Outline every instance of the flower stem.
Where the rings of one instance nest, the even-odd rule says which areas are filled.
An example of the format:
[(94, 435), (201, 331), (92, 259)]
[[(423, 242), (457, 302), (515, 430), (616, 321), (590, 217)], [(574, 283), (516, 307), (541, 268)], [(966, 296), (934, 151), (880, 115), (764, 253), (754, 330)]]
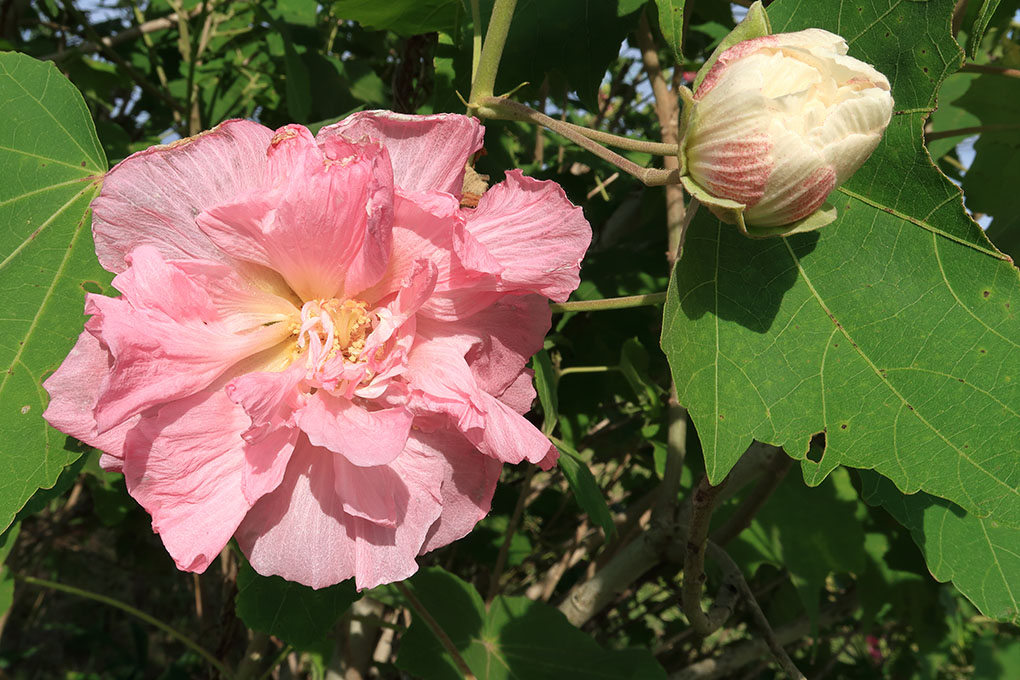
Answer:
[(470, 4), (472, 19), (472, 28), (473, 32), (472, 45), (472, 66), (471, 71), (473, 84), (477, 77), (482, 47), (481, 20), (479, 5), (479, 0), (470, 0)]
[(428, 611), (405, 582), (395, 582), (395, 586), (406, 599), (410, 606), (429, 628), (450, 656), (465, 680), (478, 680), (475, 676), (443, 628)]
[(475, 112), (479, 117), (497, 119), (526, 121), (541, 125), (557, 133), (635, 177), (648, 186), (657, 186), (679, 183), (679, 172), (654, 168), (645, 168), (608, 149), (577, 130), (578, 126), (559, 121), (517, 102), (501, 97), (490, 96), (480, 99), (472, 99), (472, 105), (477, 107)]
[(553, 313), (601, 311), (663, 304), (666, 299), (666, 292), (641, 295), (628, 296), (595, 300), (573, 301), (558, 303), (551, 303), (550, 307)]
[(662, 156), (675, 156), (678, 152), (678, 145), (654, 142), (626, 137), (569, 123), (556, 121), (562, 125), (572, 129), (590, 139), (605, 145), (632, 151), (642, 152)]
[(493, 96), (496, 76), (514, 11), (518, 0), (495, 0), (484, 42), (481, 48), (477, 68), (473, 73), (472, 86), (469, 101), (471, 106), (475, 107), (480, 100)]
[(67, 593), (102, 603), (121, 610), (163, 631), (183, 644), (201, 656), (204, 660), (217, 669), (222, 676), (231, 679), (233, 675), (226, 666), (211, 653), (187, 636), (165, 623), (144, 612), (118, 600), (97, 593), (52, 581), (15, 573), (13, 578), (27, 584)]

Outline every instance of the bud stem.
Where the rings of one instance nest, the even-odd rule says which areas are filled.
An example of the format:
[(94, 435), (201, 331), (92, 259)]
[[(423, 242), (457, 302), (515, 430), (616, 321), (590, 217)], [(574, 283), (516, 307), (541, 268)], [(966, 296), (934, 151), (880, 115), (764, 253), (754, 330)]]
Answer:
[[(477, 107), (475, 113), (480, 117), (486, 118), (523, 121), (536, 123), (550, 129), (635, 177), (648, 186), (659, 186), (679, 183), (679, 172), (654, 168), (644, 168), (590, 139), (586, 133), (594, 132), (585, 128), (586, 134), (579, 131), (580, 127), (554, 119), (517, 102), (501, 97), (488, 97), (480, 100), (473, 100), (473, 106)], [(654, 144), (660, 152), (670, 145)], [(629, 142), (639, 143), (637, 139)], [(609, 133), (597, 133), (601, 135)]]

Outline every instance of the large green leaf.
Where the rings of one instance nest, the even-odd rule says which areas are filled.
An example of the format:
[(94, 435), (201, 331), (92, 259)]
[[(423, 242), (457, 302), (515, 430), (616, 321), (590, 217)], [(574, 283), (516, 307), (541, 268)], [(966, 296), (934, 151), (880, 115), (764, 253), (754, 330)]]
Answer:
[[(549, 605), (522, 597), (497, 596), (487, 608), (475, 589), (452, 574), (435, 567), (421, 570), (409, 582), (417, 598), (457, 650), (474, 675), (481, 680), (606, 680), (610, 679), (651, 680), (665, 677), (665, 672), (648, 650), (633, 649), (606, 651), (590, 637), (569, 623), (561, 612)], [(436, 680), (456, 680), (462, 677), (453, 659), (419, 615), (413, 614), (412, 624), (402, 639), (396, 663), (399, 668), (415, 676)]]
[(991, 519), (979, 519), (947, 501), (924, 493), (904, 496), (889, 481), (874, 473), (862, 472), (862, 495), (867, 504), (883, 506), (899, 522), (909, 529), (914, 540), (922, 552), (931, 573), (939, 582), (951, 581), (986, 616), (1020, 625), (1020, 530), (1005, 526)]
[(318, 590), (276, 576), (266, 577), (260, 575), (245, 561), (238, 572), (237, 584), (238, 590), (235, 601), (237, 614), (248, 627), (274, 635), (302, 650), (321, 642), (332, 627), (358, 597), (353, 579), (330, 587)]
[(63, 468), (80, 456), (80, 448), (64, 445), (69, 439), (51, 427), (40, 417), (49, 399), (40, 384), (66, 354), (83, 328), (83, 286), (99, 291), (109, 278), (96, 261), (89, 229), (89, 204), (98, 192), (107, 163), (81, 95), (54, 66), (16, 53), (1, 53), (0, 62), (0, 210), (0, 358), (0, 531), (7, 527), (14, 516), (38, 488), (52, 486)]
[[(694, 222), (669, 287), (662, 340), (682, 403), (688, 406), (701, 438), (710, 480), (722, 480), (753, 438), (782, 446), (802, 462), (805, 478), (815, 485), (840, 464), (878, 470), (908, 494), (920, 490), (956, 502), (970, 512), (1020, 527), (1020, 318), (1020, 278), (1008, 258), (995, 249), (963, 210), (959, 189), (936, 170), (921, 145), (923, 119), (933, 105), (936, 84), (960, 62), (961, 51), (948, 33), (953, 0), (921, 3), (885, 0), (865, 5), (843, 4), (836, 13), (828, 5), (778, 2), (769, 9), (775, 31), (788, 31), (814, 25), (841, 31), (851, 44), (851, 54), (870, 62), (891, 77), (897, 111), (883, 141), (867, 164), (829, 199), (838, 209), (840, 218), (818, 232), (765, 241), (749, 241), (702, 210)], [(827, 432), (827, 447), (819, 461), (805, 459), (812, 434)]]

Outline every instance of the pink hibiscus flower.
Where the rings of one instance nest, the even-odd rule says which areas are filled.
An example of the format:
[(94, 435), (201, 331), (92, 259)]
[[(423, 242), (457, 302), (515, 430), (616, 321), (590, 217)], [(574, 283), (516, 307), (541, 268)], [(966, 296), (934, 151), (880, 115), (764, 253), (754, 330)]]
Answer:
[(111, 170), (94, 205), (93, 230), (99, 262), (113, 274), (119, 297), (87, 295), (85, 330), (59, 369), (44, 384), (52, 399), (44, 416), (53, 426), (103, 451), (103, 467), (124, 472), (129, 493), (152, 515), (152, 524), (180, 569), (202, 572), (234, 535), (256, 571), (320, 588), (354, 577), (359, 589), (406, 578), (417, 570), (416, 557), (464, 536), (487, 513), (502, 462), (553, 465), (556, 450), (523, 416), (535, 396), (525, 361), (541, 347), (550, 319), (547, 299), (563, 301), (578, 284), (579, 263), (592, 235), (587, 221), (554, 182), (534, 180), (514, 171), (484, 194), (475, 210), (459, 207), (466, 162), (482, 144), (483, 130), (476, 120), (458, 115), (412, 116), (366, 111), (324, 129), (316, 136), (297, 124), (274, 131), (239, 119), (192, 138), (135, 154)]

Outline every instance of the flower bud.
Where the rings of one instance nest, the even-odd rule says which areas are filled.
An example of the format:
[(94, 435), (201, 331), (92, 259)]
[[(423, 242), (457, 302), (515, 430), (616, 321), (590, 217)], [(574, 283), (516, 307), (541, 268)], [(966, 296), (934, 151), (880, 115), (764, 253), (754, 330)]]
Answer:
[(822, 204), (833, 189), (848, 179), (876, 148), (891, 118), (893, 103), (887, 78), (871, 66), (846, 55), (848, 46), (841, 37), (817, 28), (798, 32), (768, 35), (740, 42), (722, 52), (704, 76), (693, 96), (686, 94), (683, 135), (680, 150), (685, 186), (723, 220), (737, 223), (750, 236), (783, 235), (817, 228), (835, 219), (835, 210)]

